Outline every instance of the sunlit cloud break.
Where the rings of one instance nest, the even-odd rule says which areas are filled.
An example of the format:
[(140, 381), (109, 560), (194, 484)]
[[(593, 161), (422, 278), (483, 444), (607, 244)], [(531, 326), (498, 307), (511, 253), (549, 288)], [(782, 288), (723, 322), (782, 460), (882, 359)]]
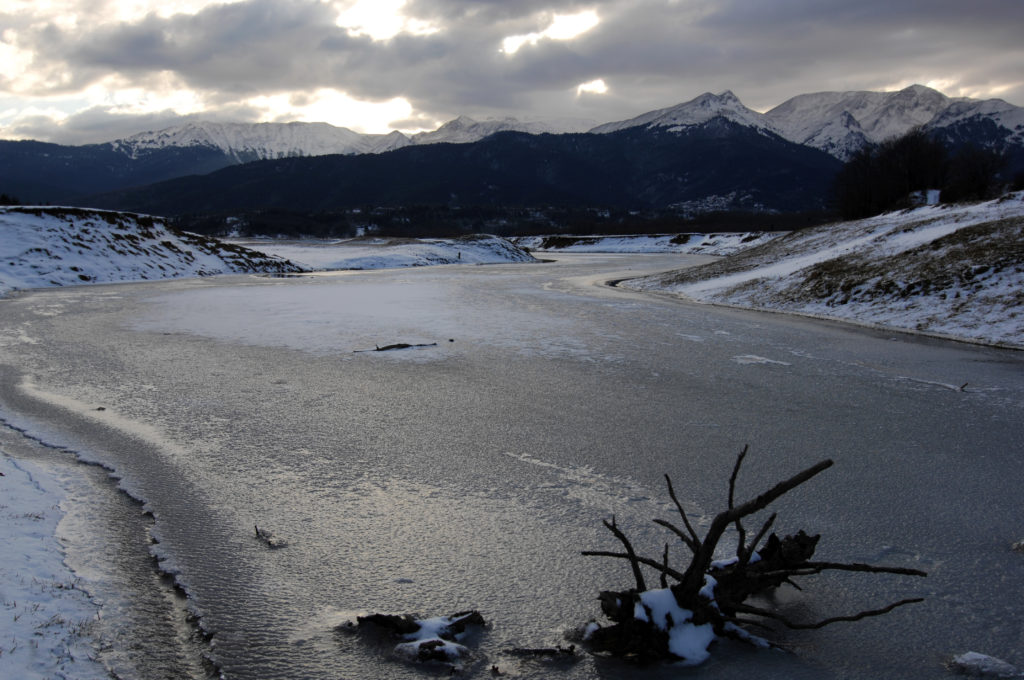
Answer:
[(606, 94), (610, 90), (604, 80), (599, 78), (591, 81), (579, 84), (576, 89), (577, 97), (586, 94)]
[(509, 55), (515, 54), (522, 47), (527, 44), (534, 45), (543, 39), (562, 40), (571, 40), (591, 30), (600, 23), (600, 19), (595, 11), (590, 10), (572, 15), (563, 15), (555, 14), (550, 25), (544, 31), (507, 37), (502, 42), (502, 52)]
[(415, 35), (428, 35), (438, 32), (438, 28), (428, 23), (405, 16), (402, 10), (406, 4), (406, 0), (358, 0), (348, 5), (339, 15), (336, 24), (340, 27), (347, 29), (348, 33), (354, 37), (366, 35), (376, 41), (388, 40), (401, 33), (407, 33)]

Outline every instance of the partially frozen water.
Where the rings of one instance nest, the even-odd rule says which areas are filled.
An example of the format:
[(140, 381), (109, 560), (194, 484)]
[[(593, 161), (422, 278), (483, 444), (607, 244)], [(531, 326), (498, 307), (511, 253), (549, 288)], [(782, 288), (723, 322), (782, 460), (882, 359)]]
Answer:
[[(78, 501), (68, 513), (69, 561), (103, 598), (111, 643), (103, 656), (123, 677), (332, 678), (433, 678), (441, 671), (411, 667), (391, 657), (388, 647), (334, 629), (364, 611), (438, 616), (478, 608), (490, 623), (465, 674), (489, 678), (492, 664), (518, 678), (636, 678), (636, 667), (591, 657), (559, 670), (503, 655), (502, 649), (563, 644), (563, 631), (600, 615), (597, 593), (629, 584), (628, 566), (578, 555), (581, 549), (617, 547), (600, 522), (613, 514), (643, 552), (658, 556), (669, 537), (649, 520), (674, 513), (663, 488), (666, 472), (699, 527), (722, 507), (734, 455), (751, 444), (738, 492), (745, 498), (828, 456), (837, 466), (777, 503), (780, 529), (823, 533), (818, 557), (840, 561), (874, 561), (929, 570), (927, 579), (842, 574), (807, 580), (805, 592), (780, 591), (778, 603), (796, 618), (818, 618), (921, 595), (928, 601), (881, 618), (814, 631), (777, 633), (793, 653), (758, 651), (723, 642), (704, 666), (682, 672), (710, 678), (936, 678), (951, 655), (976, 650), (1021, 666), (1024, 643), (1024, 559), (1008, 547), (1024, 536), (1019, 487), (1024, 475), (1024, 360), (1015, 353), (682, 303), (585, 285), (595, 279), (679, 265), (679, 256), (585, 256), (546, 265), (438, 268), (294, 279), (244, 277), (43, 291), (0, 301), (0, 409), (10, 422), (112, 469), (136, 502), (117, 492), (99, 467), (71, 486)], [(432, 347), (384, 352), (353, 352), (395, 342), (438, 344)], [(288, 543), (275, 549), (256, 537), (256, 525)], [(679, 677), (680, 668), (644, 668), (644, 677)], [(46, 448), (32, 455), (69, 460), (72, 454)], [(181, 590), (160, 577), (151, 551)]]

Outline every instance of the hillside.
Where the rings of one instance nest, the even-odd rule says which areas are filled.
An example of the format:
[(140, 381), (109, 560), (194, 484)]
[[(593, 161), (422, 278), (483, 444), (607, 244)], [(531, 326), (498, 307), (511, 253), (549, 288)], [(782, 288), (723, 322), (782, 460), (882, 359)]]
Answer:
[(18, 208), (0, 208), (0, 296), (16, 289), (158, 279), (231, 273), (296, 272), (304, 270), (287, 260), (167, 227), (159, 218), (122, 213), (72, 208)]
[(984, 203), (925, 207), (856, 221), (815, 227), (791, 233), (722, 260), (703, 266), (627, 281), (620, 285), (639, 290), (666, 292), (701, 302), (808, 315), (1024, 348), (1024, 191)]
[(230, 167), (202, 177), (188, 177), (91, 198), (93, 206), (162, 214), (211, 213), (300, 206), (312, 211), (368, 206), (426, 205), (604, 207), (633, 209), (680, 208), (720, 196), (724, 208), (758, 211), (795, 211), (821, 208), (831, 180), (842, 164), (823, 152), (789, 142), (776, 135), (755, 130), (720, 116), (682, 130), (636, 127), (605, 134), (534, 135), (517, 132), (500, 132), (473, 144), (443, 144), (408, 146), (385, 154), (281, 159)]

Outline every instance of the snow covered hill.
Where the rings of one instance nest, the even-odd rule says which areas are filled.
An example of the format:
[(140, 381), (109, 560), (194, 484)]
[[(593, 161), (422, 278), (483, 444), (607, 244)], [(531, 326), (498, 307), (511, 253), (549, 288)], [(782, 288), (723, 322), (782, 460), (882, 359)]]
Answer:
[(529, 252), (505, 239), (483, 234), (450, 239), (353, 239), (328, 243), (258, 240), (224, 242), (170, 228), (161, 219), (136, 214), (73, 208), (35, 207), (0, 208), (0, 296), (19, 289), (99, 283), (122, 282), (234, 273), (289, 273), (342, 269), (369, 269), (448, 264), (484, 264), (536, 262)]
[(300, 267), (286, 260), (167, 227), (159, 218), (123, 213), (73, 208), (43, 207), (13, 207), (0, 210), (0, 296), (16, 289), (209, 275), (227, 273), (270, 272), (278, 273), (303, 271)]
[(793, 232), (725, 259), (703, 266), (629, 281), (620, 284), (633, 289), (670, 292), (696, 301), (841, 319), (854, 322), (1024, 348), (1024, 192), (1019, 192), (980, 204), (933, 206)]

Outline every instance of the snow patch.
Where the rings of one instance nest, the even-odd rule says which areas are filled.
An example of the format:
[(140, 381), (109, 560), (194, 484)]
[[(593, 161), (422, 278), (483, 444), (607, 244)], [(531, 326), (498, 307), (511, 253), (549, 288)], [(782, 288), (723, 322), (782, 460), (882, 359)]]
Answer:
[(59, 506), (65, 496), (57, 481), (43, 468), (25, 461), (16, 461), (0, 453), (0, 541), (4, 555), (0, 563), (0, 677), (44, 680), (49, 678), (104, 679), (110, 677), (96, 657), (89, 631), (100, 610), (77, 585), (77, 579), (63, 561), (63, 549), (55, 535), (62, 516)]
[(952, 669), (973, 677), (1002, 678), (1006, 679), (1015, 678), (1024, 678), (1024, 673), (1009, 663), (997, 658), (976, 652), (970, 651), (954, 657), (950, 665)]
[(639, 601), (635, 607), (634, 616), (637, 620), (646, 621), (667, 632), (669, 636), (668, 648), (671, 653), (682, 660), (682, 665), (698, 665), (708, 659), (710, 655), (708, 648), (716, 638), (710, 623), (698, 624), (691, 623), (693, 612), (680, 607), (670, 589), (658, 589), (639, 593)]

